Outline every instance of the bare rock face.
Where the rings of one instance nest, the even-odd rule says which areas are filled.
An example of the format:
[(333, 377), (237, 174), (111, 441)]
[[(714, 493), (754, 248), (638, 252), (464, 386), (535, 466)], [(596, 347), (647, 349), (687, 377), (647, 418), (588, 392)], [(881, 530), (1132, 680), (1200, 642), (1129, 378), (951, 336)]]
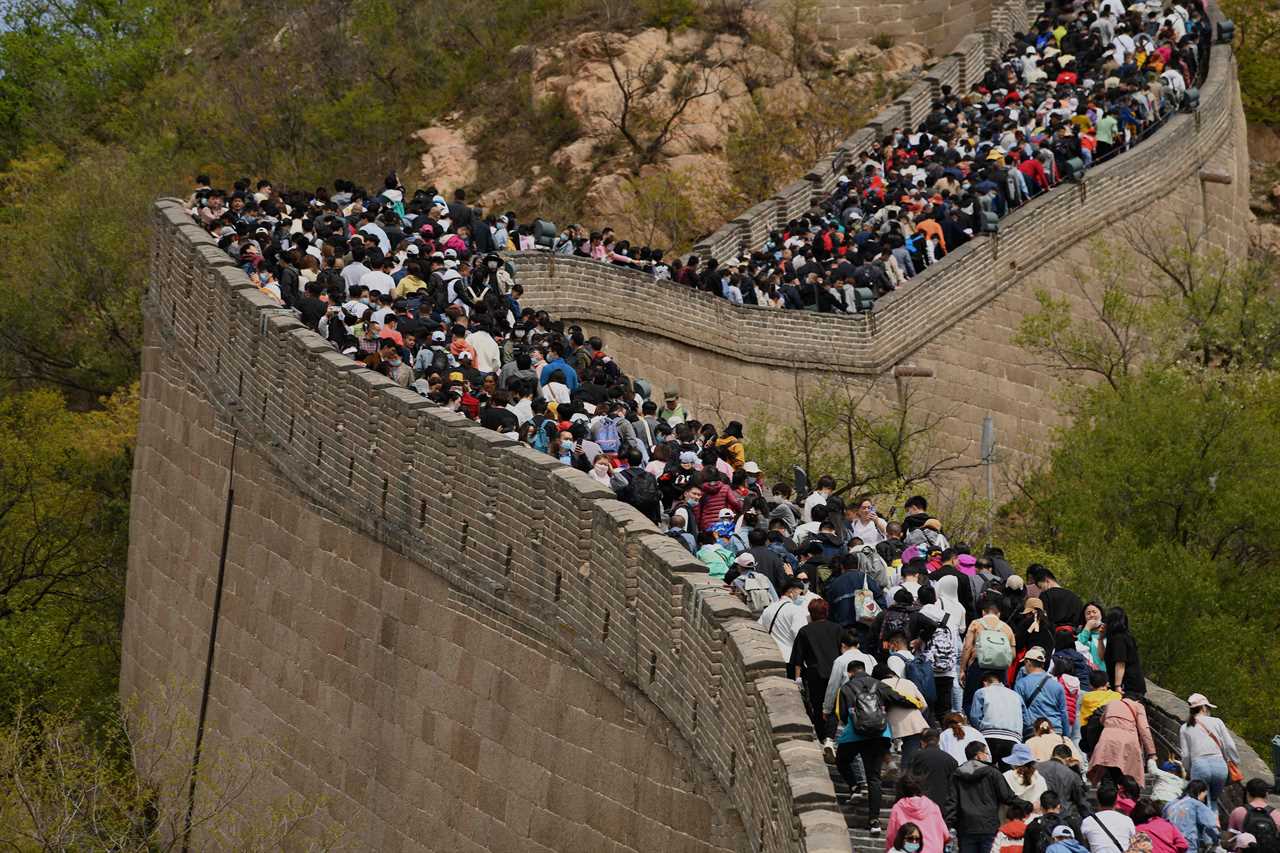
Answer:
[[(438, 123), (415, 133), (416, 139), (424, 145), (425, 150), (421, 156), (421, 170), (424, 178), (434, 184), (443, 192), (473, 184), (477, 178), (477, 167), (475, 151), (467, 141), (462, 129), (452, 123)], [(446, 120), (456, 122), (456, 115)]]

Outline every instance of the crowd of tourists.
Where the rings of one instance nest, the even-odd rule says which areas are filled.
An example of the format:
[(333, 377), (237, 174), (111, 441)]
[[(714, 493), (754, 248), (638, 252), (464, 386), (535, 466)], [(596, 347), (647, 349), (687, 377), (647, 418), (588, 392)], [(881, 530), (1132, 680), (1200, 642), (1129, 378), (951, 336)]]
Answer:
[[(1055, 853), (1180, 853), (1214, 848), (1280, 851), (1280, 815), (1266, 803), (1273, 781), (1256, 779), (1245, 784), (1245, 802), (1220, 823), (1218, 807), (1227, 783), (1238, 780), (1239, 748), (1206, 695), (1192, 694), (1176, 747), (1160, 756), (1144, 700), (1147, 688), (1139, 645), (1124, 610), (1084, 598), (1060, 584), (1052, 570), (1034, 563), (1019, 575), (999, 548), (976, 549), (951, 540), (923, 496), (909, 498), (899, 518), (883, 519), (869, 497), (845, 502), (825, 476), (801, 502), (782, 484), (759, 503), (748, 485), (740, 501), (708, 501), (708, 482), (695, 482), (668, 522), (673, 535), (683, 536), (687, 517), (695, 519), (700, 557), (757, 611), (759, 626), (771, 636), (802, 694), (817, 739), (853, 793), (866, 795), (867, 827), (896, 853), (1039, 853), (1056, 847)], [(886, 827), (881, 826), (884, 768), (895, 764), (898, 778)]]
[(762, 248), (726, 264), (675, 261), (662, 273), (681, 283), (739, 304), (845, 313), (866, 310), (879, 296), (906, 285), (923, 270), (980, 233), (998, 230), (999, 218), (1064, 181), (1079, 179), (1090, 166), (1137, 143), (1166, 116), (1183, 106), (1206, 60), (1213, 30), (1205, 9), (1195, 0), (1185, 3), (1055, 0), (1027, 33), (1017, 33), (1001, 58), (992, 61), (971, 93), (958, 93), (945, 86), (917, 127), (894, 128), (847, 165), (834, 191), (815, 212), (771, 233)]

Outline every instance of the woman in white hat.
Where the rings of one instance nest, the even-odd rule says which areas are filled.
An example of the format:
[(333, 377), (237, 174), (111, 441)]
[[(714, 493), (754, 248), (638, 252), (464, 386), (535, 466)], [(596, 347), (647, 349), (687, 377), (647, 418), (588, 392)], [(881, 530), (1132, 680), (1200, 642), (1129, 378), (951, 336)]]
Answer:
[(1203, 694), (1195, 693), (1188, 698), (1189, 713), (1187, 721), (1180, 728), (1180, 745), (1182, 766), (1188, 769), (1190, 778), (1202, 780), (1208, 787), (1208, 805), (1216, 809), (1217, 800), (1228, 780), (1228, 761), (1238, 764), (1240, 757), (1231, 734), (1221, 720), (1211, 715), (1210, 710), (1215, 708)]

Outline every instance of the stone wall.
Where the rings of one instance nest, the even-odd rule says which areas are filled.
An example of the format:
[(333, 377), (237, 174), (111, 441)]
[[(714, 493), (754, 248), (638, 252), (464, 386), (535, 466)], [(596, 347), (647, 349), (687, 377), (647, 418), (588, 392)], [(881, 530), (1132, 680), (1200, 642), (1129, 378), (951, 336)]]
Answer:
[(869, 38), (879, 31), (859, 20), (890, 18), (912, 41), (922, 41), (921, 34), (909, 35), (912, 28), (934, 19), (940, 6), (945, 8), (938, 23), (924, 31), (925, 42), (937, 54), (946, 54), (890, 105), (818, 161), (806, 175), (724, 225), (694, 246), (695, 254), (725, 261), (760, 247), (770, 231), (809, 211), (815, 204), (830, 195), (844, 169), (873, 144), (897, 128), (916, 127), (927, 115), (932, 103), (940, 97), (943, 85), (961, 93), (969, 90), (984, 73), (990, 59), (1002, 52), (1015, 32), (1024, 32), (1044, 5), (1034, 0), (966, 0), (950, 3), (938, 0), (896, 5), (849, 0), (821, 3), (818, 12), (823, 33), (838, 41)]
[(614, 266), (532, 253), (513, 257), (528, 303), (604, 335), (608, 348), (630, 369), (661, 387), (677, 387), (702, 417), (747, 418), (763, 409), (781, 417), (793, 410), (796, 377), (844, 376), (873, 384), (882, 403), (900, 392), (891, 377), (895, 366), (910, 364), (934, 370), (934, 378), (909, 380), (913, 404), (943, 417), (938, 450), (959, 453), (963, 462), (979, 461), (982, 417), (993, 415), (1005, 471), (1043, 455), (1061, 419), (1058, 403), (1059, 376), (1012, 342), (1022, 318), (1035, 309), (1038, 289), (1071, 301), (1082, 318), (1090, 315), (1081, 285), (1095, 269), (1095, 238), (1116, 238), (1130, 230), (1146, 235), (1186, 227), (1203, 238), (1202, 248), (1216, 247), (1237, 258), (1247, 251), (1248, 161), (1234, 59), (1228, 46), (1215, 46), (1198, 113), (1175, 115), (1157, 134), (1129, 152), (1088, 172), (1081, 184), (1064, 184), (1003, 218), (999, 235), (975, 238), (899, 290), (877, 301), (872, 314), (839, 316), (731, 305), (724, 300)]
[(363, 850), (849, 851), (849, 840), (824, 763), (793, 685), (784, 678), (776, 646), (682, 549), (584, 475), (441, 409), (338, 355), (285, 311), (273, 308), (174, 200), (156, 205), (141, 424), (134, 476), (121, 695), (138, 700), (137, 713), (163, 713), (152, 692), (159, 685), (199, 689), (210, 630), (227, 489), (234, 488), (218, 640), (209, 697), (207, 748), (252, 738), (269, 744), (268, 765), (247, 800), (290, 792), (320, 798), (326, 805), (308, 832), (341, 825), (351, 848)]
[(938, 54), (946, 52), (965, 36), (981, 28), (989, 20), (991, 0), (917, 0), (913, 2), (879, 3), (868, 0), (827, 0), (817, 7), (817, 23), (824, 36), (840, 46), (859, 40), (865, 41), (877, 35), (888, 35), (899, 41), (912, 41), (923, 44)]

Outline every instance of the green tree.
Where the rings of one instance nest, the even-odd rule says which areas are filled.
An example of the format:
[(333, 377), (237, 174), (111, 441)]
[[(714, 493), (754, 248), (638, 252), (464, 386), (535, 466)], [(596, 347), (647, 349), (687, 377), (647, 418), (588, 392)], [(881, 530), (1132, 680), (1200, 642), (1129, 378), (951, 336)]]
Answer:
[[(1269, 578), (1280, 549), (1280, 530), (1270, 521), (1280, 504), (1272, 484), (1280, 470), (1280, 374), (1274, 367), (1276, 296), (1266, 260), (1230, 261), (1190, 240), (1130, 236), (1126, 244), (1105, 247), (1099, 272), (1075, 304), (1040, 294), (1041, 310), (1024, 319), (1018, 341), (1069, 376), (1092, 374), (1101, 381), (1073, 385), (1074, 421), (1062, 431), (1046, 465), (1022, 483), (1022, 497), (1010, 510), (1014, 535), (1063, 559), (1063, 577), (1079, 591), (1126, 608), (1140, 641), (1149, 676), (1176, 692), (1201, 691), (1215, 696), (1230, 723), (1257, 742), (1269, 736), (1280, 688), (1277, 676), (1280, 593)], [(1108, 273), (1114, 266), (1129, 269), (1128, 288)]]
[(123, 608), (124, 572), (128, 527), (128, 479), (137, 406), (136, 387), (109, 400), (102, 410), (71, 412), (57, 392), (43, 391), (13, 394), (0, 400), (0, 722), (21, 705), (37, 708), (77, 708), (93, 716), (112, 706), (118, 667), (119, 626)]

